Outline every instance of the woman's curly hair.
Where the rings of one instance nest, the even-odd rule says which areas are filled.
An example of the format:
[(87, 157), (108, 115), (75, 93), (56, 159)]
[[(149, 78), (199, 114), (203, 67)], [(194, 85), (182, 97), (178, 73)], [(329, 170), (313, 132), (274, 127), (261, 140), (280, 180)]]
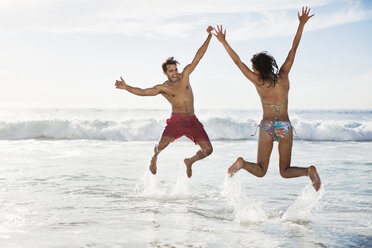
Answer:
[(263, 86), (265, 83), (269, 83), (268, 87), (275, 86), (277, 82), (278, 68), (277, 64), (274, 58), (265, 51), (256, 54), (252, 57), (251, 61), (255, 69), (259, 71), (260, 75), (260, 78), (263, 82)]

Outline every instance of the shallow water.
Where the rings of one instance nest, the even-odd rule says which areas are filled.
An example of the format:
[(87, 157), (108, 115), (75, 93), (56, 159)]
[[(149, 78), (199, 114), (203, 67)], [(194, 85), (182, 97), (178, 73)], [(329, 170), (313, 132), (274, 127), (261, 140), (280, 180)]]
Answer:
[(298, 166), (316, 165), (323, 183), (322, 189), (318, 192), (313, 191), (309, 178), (284, 179), (279, 176), (277, 151), (274, 147), (269, 171), (264, 178), (256, 178), (243, 170), (230, 179), (226, 174), (227, 167), (239, 156), (254, 161), (256, 154), (256, 141), (213, 141), (214, 153), (209, 157), (195, 164), (192, 179), (186, 179), (183, 158), (197, 152), (197, 147), (187, 140), (182, 139), (173, 143), (158, 156), (158, 176), (151, 175), (147, 168), (155, 141), (133, 141), (129, 142), (90, 140), (18, 140), (14, 141), (0, 140), (0, 246), (5, 247), (372, 247), (372, 163), (372, 142), (330, 142), (298, 141), (294, 143), (292, 163)]

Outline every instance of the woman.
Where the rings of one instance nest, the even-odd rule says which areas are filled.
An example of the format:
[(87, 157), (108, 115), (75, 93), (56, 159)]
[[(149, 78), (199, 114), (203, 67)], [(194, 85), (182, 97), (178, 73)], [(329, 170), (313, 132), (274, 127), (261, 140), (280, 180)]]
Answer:
[(305, 23), (315, 14), (309, 16), (310, 9), (303, 7), (301, 16), (298, 12), (299, 25), (290, 50), (285, 62), (279, 70), (274, 58), (265, 52), (255, 54), (251, 60), (253, 72), (246, 66), (226, 41), (226, 30), (222, 32), (222, 25), (217, 27), (214, 34), (224, 47), (232, 59), (245, 76), (254, 84), (262, 102), (263, 112), (263, 117), (259, 127), (257, 163), (249, 162), (240, 157), (229, 167), (228, 172), (232, 177), (238, 170), (243, 169), (258, 177), (263, 177), (267, 171), (274, 141), (278, 141), (280, 175), (285, 178), (290, 178), (304, 176), (309, 176), (316, 191), (319, 190), (321, 183), (319, 176), (314, 166), (309, 166), (308, 168), (291, 166), (291, 156), (293, 137), (293, 128), (291, 125), (288, 114), (289, 73), (293, 64), (297, 48), (299, 44)]

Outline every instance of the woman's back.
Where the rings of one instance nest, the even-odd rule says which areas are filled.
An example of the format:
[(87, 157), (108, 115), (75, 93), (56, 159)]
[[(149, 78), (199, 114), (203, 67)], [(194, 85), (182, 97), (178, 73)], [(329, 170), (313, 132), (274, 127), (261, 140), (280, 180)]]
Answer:
[(263, 84), (262, 81), (255, 83), (256, 89), (260, 97), (263, 108), (263, 114), (262, 121), (289, 121), (288, 110), (288, 102), (289, 82), (288, 77), (282, 78), (277, 75), (276, 78), (277, 79), (276, 83), (271, 86), (267, 83)]

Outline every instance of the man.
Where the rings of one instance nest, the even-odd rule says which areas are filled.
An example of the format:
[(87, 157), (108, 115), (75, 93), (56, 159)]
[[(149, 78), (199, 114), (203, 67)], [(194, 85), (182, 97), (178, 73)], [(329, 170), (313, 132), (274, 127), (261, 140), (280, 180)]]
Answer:
[(229, 55), (241, 71), (254, 85), (261, 100), (263, 111), (263, 118), (259, 126), (258, 149), (257, 162), (249, 162), (240, 157), (229, 167), (228, 172), (232, 177), (239, 169), (243, 169), (258, 177), (263, 177), (267, 172), (274, 141), (278, 141), (279, 159), (279, 168), (281, 176), (285, 178), (291, 178), (303, 176), (308, 176), (312, 182), (314, 189), (318, 191), (321, 185), (321, 181), (315, 166), (303, 167), (296, 167), (291, 165), (291, 157), (293, 137), (293, 128), (290, 122), (288, 112), (288, 95), (290, 86), (289, 81), (289, 73), (294, 62), (296, 51), (299, 45), (303, 30), (306, 23), (313, 15), (309, 15), (310, 11), (307, 7), (302, 9), (302, 15), (298, 13), (299, 25), (290, 50), (286, 60), (278, 72), (275, 59), (271, 56), (264, 52), (255, 54), (251, 60), (252, 64), (252, 70), (241, 61), (240, 58), (226, 41), (226, 29), (223, 33), (222, 25), (217, 27), (215, 36), (222, 44)]
[(186, 167), (186, 172), (189, 179), (192, 175), (192, 166), (195, 162), (204, 158), (212, 153), (213, 149), (207, 134), (202, 125), (196, 117), (194, 113), (194, 99), (192, 89), (189, 80), (189, 76), (194, 70), (205, 53), (211, 40), (213, 27), (209, 26), (207, 29), (208, 36), (206, 40), (197, 52), (191, 64), (187, 65), (180, 74), (177, 67), (178, 62), (172, 57), (168, 58), (162, 65), (163, 73), (167, 76), (168, 80), (161, 84), (155, 86), (151, 88), (143, 89), (130, 86), (124, 81), (122, 77), (115, 84), (116, 88), (126, 90), (133, 94), (141, 96), (154, 96), (160, 94), (168, 100), (172, 107), (172, 115), (167, 121), (167, 125), (163, 131), (161, 139), (154, 149), (154, 153), (149, 168), (151, 172), (155, 175), (157, 171), (157, 157), (161, 151), (167, 147), (169, 143), (184, 135), (192, 140), (202, 148), (192, 157), (184, 159)]

